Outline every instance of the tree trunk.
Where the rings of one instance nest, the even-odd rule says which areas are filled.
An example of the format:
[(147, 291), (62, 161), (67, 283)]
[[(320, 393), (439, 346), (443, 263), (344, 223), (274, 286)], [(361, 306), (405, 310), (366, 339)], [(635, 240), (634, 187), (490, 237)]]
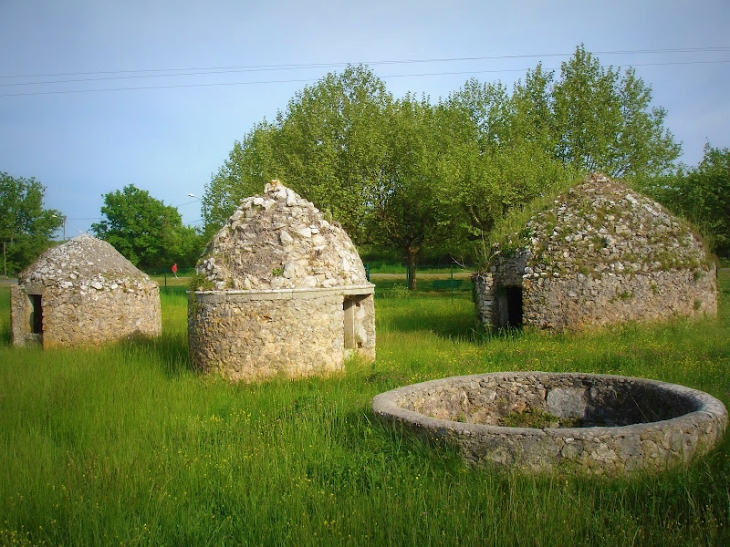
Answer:
[(416, 268), (418, 249), (408, 248), (407, 251), (407, 267), (408, 289), (412, 291), (415, 291), (417, 287), (416, 280)]

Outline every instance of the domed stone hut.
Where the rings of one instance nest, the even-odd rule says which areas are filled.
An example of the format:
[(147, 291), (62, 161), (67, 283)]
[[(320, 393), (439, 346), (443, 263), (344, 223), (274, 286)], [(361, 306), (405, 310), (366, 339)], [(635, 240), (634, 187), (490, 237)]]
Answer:
[(44, 349), (56, 347), (93, 346), (137, 335), (156, 336), (161, 333), (161, 321), (159, 291), (157, 284), (135, 267), (108, 243), (88, 235), (82, 235), (44, 252), (36, 262), (20, 274), (18, 285), (11, 288), (11, 324), (13, 344), (19, 346), (40, 344)]
[(525, 326), (554, 330), (579, 330), (594, 326), (605, 326), (630, 321), (653, 321), (679, 316), (717, 316), (717, 294), (715, 264), (708, 255), (701, 240), (685, 222), (672, 216), (657, 203), (619, 182), (600, 174), (594, 174), (556, 199), (550, 207), (533, 216), (524, 229), (498, 248), (486, 271), (475, 276), (478, 312), (485, 327)]
[(375, 358), (374, 286), (368, 282), (362, 262), (348, 235), (335, 223), (327, 221), (313, 205), (276, 180), (266, 185), (263, 195), (246, 198), (208, 245), (197, 265), (194, 285), (189, 294), (188, 322), (190, 355), (196, 367), (203, 371), (218, 373), (234, 381), (254, 381), (276, 376), (297, 377), (328, 374), (342, 369), (346, 356), (355, 353), (369, 362)]

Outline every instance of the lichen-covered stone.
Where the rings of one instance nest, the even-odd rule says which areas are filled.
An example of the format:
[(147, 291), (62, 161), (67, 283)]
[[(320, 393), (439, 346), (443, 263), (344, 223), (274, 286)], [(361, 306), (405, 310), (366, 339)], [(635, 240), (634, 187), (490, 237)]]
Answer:
[(189, 295), (188, 320), (190, 356), (195, 366), (205, 372), (219, 373), (233, 381), (257, 381), (277, 376), (294, 377), (329, 374), (343, 369), (344, 359), (352, 352), (369, 361), (375, 359), (374, 285), (368, 283), (363, 265), (355, 248), (347, 234), (333, 222), (328, 221), (313, 205), (277, 181), (266, 185), (264, 194), (244, 199), (227, 223), (211, 241), (197, 265), (195, 285)]
[(505, 327), (510, 321), (505, 291), (510, 287), (520, 288), (522, 325), (554, 330), (578, 330), (593, 326), (605, 326), (628, 321), (653, 321), (679, 316), (717, 316), (717, 295), (715, 265), (708, 255), (701, 240), (686, 223), (671, 215), (658, 204), (624, 185), (595, 173), (584, 183), (557, 198), (551, 207), (534, 216), (520, 234), (516, 234), (496, 255), (486, 269), (475, 277), (477, 308), (485, 326)]
[[(136, 335), (157, 336), (162, 331), (158, 285), (135, 267), (108, 243), (87, 235), (83, 235), (50, 249), (41, 255), (34, 264), (20, 273), (18, 285), (11, 288), (11, 326), (14, 345), (41, 344), (43, 348), (98, 345)], [(37, 321), (35, 330), (32, 320), (36, 313), (41, 313), (42, 319)], [(34, 308), (33, 297), (41, 306), (41, 311)]]

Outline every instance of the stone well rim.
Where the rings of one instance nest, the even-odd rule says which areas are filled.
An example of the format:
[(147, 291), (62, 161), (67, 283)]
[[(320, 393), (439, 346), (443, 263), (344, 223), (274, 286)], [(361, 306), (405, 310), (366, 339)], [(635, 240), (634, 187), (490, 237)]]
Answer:
[[(674, 427), (691, 426), (704, 416), (708, 419), (717, 418), (727, 423), (728, 415), (726, 407), (720, 400), (703, 391), (681, 385), (647, 378), (616, 375), (575, 372), (557, 372), (525, 371), (523, 372), (499, 372), (447, 377), (408, 385), (382, 393), (374, 397), (372, 404), (373, 411), (381, 417), (409, 423), (417, 427), (438, 431), (449, 430), (463, 436), (496, 435), (513, 435), (541, 437), (548, 436), (581, 439), (609, 436), (618, 437), (635, 435), (639, 432)], [(464, 383), (491, 378), (512, 379), (523, 379), (530, 377), (540, 378), (557, 377), (567, 377), (577, 379), (594, 379), (630, 382), (644, 386), (652, 386), (694, 401), (697, 406), (695, 410), (668, 419), (617, 426), (603, 426), (543, 428), (515, 427), (462, 422), (431, 417), (402, 407), (397, 402), (405, 395), (456, 382)]]

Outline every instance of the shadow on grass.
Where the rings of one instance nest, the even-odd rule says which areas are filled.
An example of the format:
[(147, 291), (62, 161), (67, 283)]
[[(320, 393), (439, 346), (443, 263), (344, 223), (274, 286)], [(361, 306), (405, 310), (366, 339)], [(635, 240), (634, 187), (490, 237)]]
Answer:
[(126, 352), (153, 356), (159, 362), (164, 373), (171, 378), (190, 373), (196, 373), (189, 355), (187, 337), (186, 333), (164, 333), (157, 337), (134, 337), (120, 343), (120, 347)]
[[(442, 338), (456, 338), (470, 340), (474, 340), (479, 328), (474, 310), (469, 306), (464, 306), (463, 300), (450, 301), (449, 299), (442, 299), (438, 306), (424, 305), (423, 299), (399, 299), (389, 306), (382, 325), (387, 330), (401, 332), (428, 331)], [(378, 316), (378, 310), (376, 310), (376, 319)]]
[(11, 343), (10, 308), (10, 286), (0, 286), (0, 346), (9, 346)]

